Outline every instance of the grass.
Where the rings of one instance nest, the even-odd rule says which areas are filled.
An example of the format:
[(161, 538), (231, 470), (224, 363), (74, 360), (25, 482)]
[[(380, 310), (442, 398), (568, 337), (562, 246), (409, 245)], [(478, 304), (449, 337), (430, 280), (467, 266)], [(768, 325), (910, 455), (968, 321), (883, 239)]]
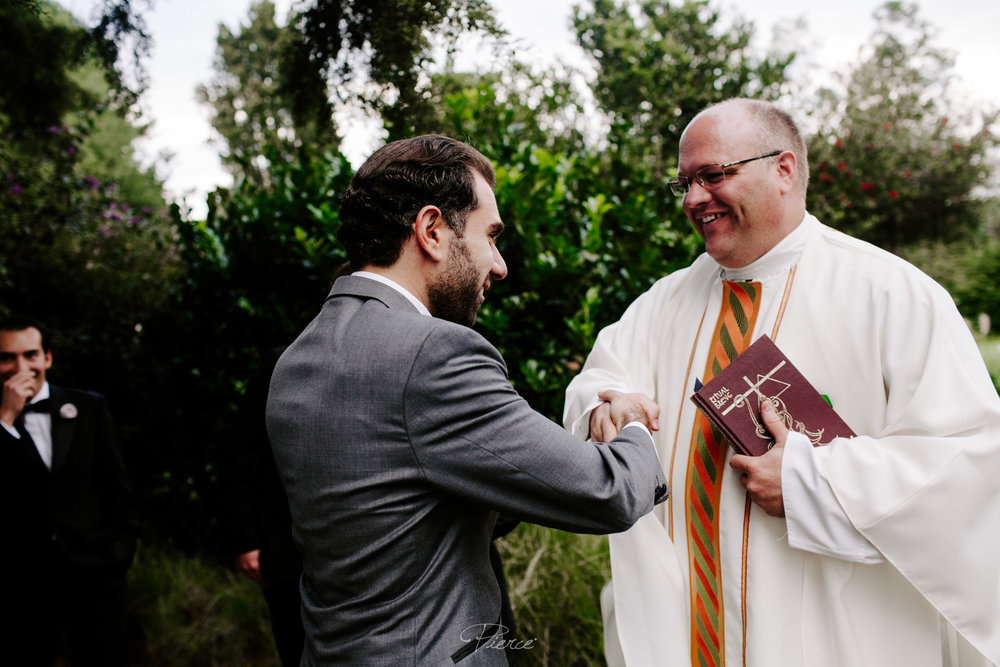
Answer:
[[(187, 555), (169, 547), (141, 544), (129, 576), (131, 621), (130, 663), (158, 667), (201, 667), (237, 665), (244, 667), (278, 667), (280, 663), (272, 641), (266, 604), (258, 586), (228, 567), (198, 556)], [(545, 666), (593, 666), (604, 665), (599, 593), (610, 574), (606, 537), (577, 535), (523, 523), (497, 544), (503, 559), (518, 629), (513, 638), (532, 641), (529, 648), (518, 651), (518, 667)]]
[(523, 641), (533, 640), (531, 648), (517, 652), (517, 666), (591, 666), (604, 665), (601, 615), (599, 605), (600, 590), (610, 576), (610, 564), (606, 537), (573, 534), (523, 523), (517, 529), (497, 542), (507, 576), (512, 606), (517, 624), (516, 638)]
[(168, 547), (152, 547), (141, 544), (129, 574), (130, 615), (132, 623), (129, 652), (130, 663), (154, 667), (236, 665), (247, 667), (281, 667), (272, 641), (266, 603), (257, 585), (231, 569), (196, 556), (186, 555)]

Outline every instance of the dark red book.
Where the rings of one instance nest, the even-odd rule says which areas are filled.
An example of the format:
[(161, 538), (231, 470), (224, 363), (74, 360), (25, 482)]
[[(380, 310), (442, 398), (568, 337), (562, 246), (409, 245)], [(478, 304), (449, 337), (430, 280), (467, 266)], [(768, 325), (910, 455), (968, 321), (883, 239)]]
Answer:
[(821, 395), (768, 337), (764, 335), (752, 344), (716, 376), (693, 394), (690, 398), (719, 428), (733, 447), (740, 453), (755, 456), (765, 453), (774, 443), (761, 419), (760, 412), (762, 401), (771, 400), (775, 406), (779, 416), (790, 430), (805, 434), (814, 446), (827, 443), (837, 437), (852, 437), (856, 435)]

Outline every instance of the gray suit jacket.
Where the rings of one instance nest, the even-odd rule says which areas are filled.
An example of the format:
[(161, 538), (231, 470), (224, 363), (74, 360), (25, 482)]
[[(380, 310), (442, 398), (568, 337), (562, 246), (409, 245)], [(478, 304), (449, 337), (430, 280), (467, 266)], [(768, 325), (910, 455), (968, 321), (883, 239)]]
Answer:
[(427, 665), (506, 665), (504, 651), (475, 641), (498, 622), (501, 595), (487, 555), (496, 513), (575, 532), (604, 533), (625, 530), (667, 496), (666, 482), (649, 437), (638, 428), (628, 428), (611, 444), (584, 443), (530, 408), (510, 385), (500, 353), (472, 329), (420, 314), (398, 291), (367, 278), (348, 276), (338, 279), (321, 312), (281, 357), (273, 374), (267, 408), (267, 424), (275, 458), (288, 495), (295, 538), (305, 559), (302, 592), (306, 635), (304, 664)]

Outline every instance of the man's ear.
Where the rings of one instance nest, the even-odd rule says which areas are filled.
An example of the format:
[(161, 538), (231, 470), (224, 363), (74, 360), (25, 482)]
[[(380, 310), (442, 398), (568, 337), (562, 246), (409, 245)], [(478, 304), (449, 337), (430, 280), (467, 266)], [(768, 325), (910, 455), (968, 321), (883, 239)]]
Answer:
[(442, 213), (436, 206), (426, 205), (418, 212), (414, 225), (414, 232), (416, 241), (420, 248), (434, 261), (442, 261), (446, 258), (448, 250), (448, 242), (446, 238), (451, 230)]
[(798, 187), (797, 178), (797, 161), (795, 155), (792, 151), (785, 151), (777, 157), (776, 166), (780, 181), (780, 189), (783, 194), (789, 192)]

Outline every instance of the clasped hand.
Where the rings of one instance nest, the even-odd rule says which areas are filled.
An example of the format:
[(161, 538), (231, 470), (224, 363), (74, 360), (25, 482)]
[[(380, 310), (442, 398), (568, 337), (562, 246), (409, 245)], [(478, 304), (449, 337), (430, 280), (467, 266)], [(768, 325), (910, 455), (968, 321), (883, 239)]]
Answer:
[(608, 442), (616, 437), (622, 428), (634, 421), (641, 422), (653, 432), (659, 429), (658, 416), (660, 407), (651, 399), (642, 393), (626, 393), (607, 389), (597, 395), (603, 402), (590, 413), (590, 439), (595, 442)]
[[(740, 475), (740, 481), (752, 500), (768, 514), (777, 517), (784, 517), (784, 510), (781, 483), (781, 471), (783, 451), (788, 434), (788, 430), (769, 401), (764, 401), (761, 412), (762, 421), (775, 440), (775, 444), (766, 454), (756, 457), (734, 454), (729, 461), (730, 467)], [(604, 402), (592, 411), (590, 417), (590, 440), (597, 442), (607, 442), (613, 439), (625, 425), (633, 421), (643, 422), (652, 432), (658, 430), (659, 407), (651, 398), (639, 393), (626, 393), (608, 390), (599, 393), (599, 398)]]

